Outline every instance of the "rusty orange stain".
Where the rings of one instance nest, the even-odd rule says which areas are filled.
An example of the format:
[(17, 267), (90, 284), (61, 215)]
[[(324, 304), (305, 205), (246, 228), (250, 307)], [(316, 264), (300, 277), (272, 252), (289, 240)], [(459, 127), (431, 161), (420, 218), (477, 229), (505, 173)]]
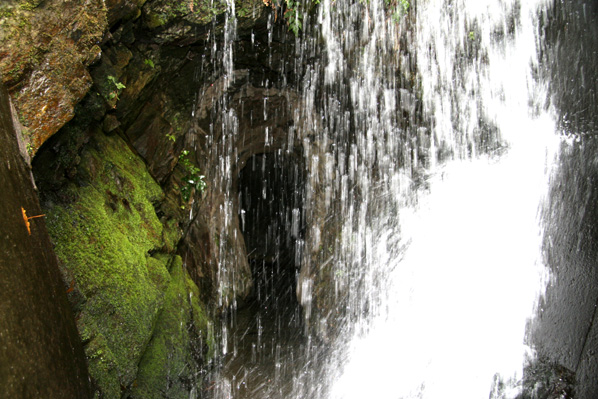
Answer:
[(67, 294), (73, 291), (74, 290), (75, 280), (73, 279), (70, 284), (70, 286), (66, 291)]
[(31, 229), (29, 220), (35, 218), (37, 218), (45, 216), (45, 214), (37, 215), (28, 217), (26, 213), (26, 210), (22, 207), (21, 207), (23, 219), (27, 229), (27, 230), (30, 236), (31, 234)]

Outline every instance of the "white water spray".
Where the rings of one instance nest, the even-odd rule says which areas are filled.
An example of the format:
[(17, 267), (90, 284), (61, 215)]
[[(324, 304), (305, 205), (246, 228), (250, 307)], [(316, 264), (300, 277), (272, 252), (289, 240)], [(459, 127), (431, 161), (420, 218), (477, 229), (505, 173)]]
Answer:
[[(497, 379), (506, 382), (507, 389), (492, 394), (491, 399), (515, 398), (524, 363), (534, 352), (525, 345), (526, 328), (547, 278), (540, 251), (542, 239), (539, 210), (547, 189), (548, 176), (558, 141), (551, 112), (540, 107), (546, 97), (545, 87), (532, 72), (537, 66), (537, 12), (545, 0), (522, 2), (515, 0), (424, 0), (407, 14), (400, 2), (374, 0), (355, 3), (321, 0), (316, 24), (297, 42), (299, 58), (313, 53), (323, 57), (304, 67), (298, 63), (297, 74), (302, 76), (300, 105), (293, 110), (297, 124), (292, 130), (302, 142), (307, 174), (303, 210), (293, 210), (289, 229), (296, 237), (299, 215), (307, 220), (305, 239), (301, 241), (301, 271), (298, 283), (299, 299), (307, 325), (306, 332), (332, 342), (323, 372), (319, 369), (315, 342), (309, 334), (291, 384), (278, 388), (278, 370), (295, 361), (276, 355), (274, 380), (258, 378), (253, 392), (276, 392), (282, 397), (307, 398), (487, 399)], [(222, 103), (223, 142), (218, 157), (223, 190), (231, 187), (230, 165), (238, 124), (234, 112)], [(249, 379), (241, 375), (221, 381), (216, 397), (233, 397), (235, 392), (249, 390)], [(232, 35), (227, 35), (223, 60), (226, 88), (232, 75)], [(226, 257), (221, 254), (220, 297), (224, 304), (230, 291)], [(262, 346), (260, 318), (257, 347), (252, 346), (252, 359), (263, 355), (260, 350), (278, 345)], [(228, 201), (223, 213), (231, 224), (232, 202)], [(223, 350), (227, 347), (228, 329), (221, 334)], [(306, 35), (321, 36), (323, 41), (311, 40)], [(413, 42), (417, 48), (400, 47)]]
[[(548, 171), (553, 160), (557, 142), (553, 116), (536, 105), (545, 98), (544, 85), (534, 80), (531, 71), (536, 62), (536, 12), (543, 2), (494, 1), (438, 1), (421, 2), (417, 16), (418, 65), (422, 80), (424, 110), (432, 119), (429, 191), (409, 194), (417, 197), (417, 206), (401, 208), (399, 220), (381, 227), (388, 230), (376, 232), (376, 237), (385, 239), (383, 245), (373, 245), (375, 261), (386, 260), (383, 264), (367, 265), (377, 271), (393, 270), (379, 312), (351, 341), (346, 367), (332, 388), (332, 398), (450, 398), (471, 399), (488, 398), (497, 374), (511, 385), (506, 391), (494, 394), (493, 398), (514, 398), (526, 358), (534, 354), (525, 344), (526, 325), (543, 290), (547, 276), (541, 257), (541, 229), (538, 213), (547, 189)], [(399, 236), (406, 249), (401, 257), (387, 256), (389, 236)], [(496, 131), (496, 136), (483, 144), (485, 154), (480, 155), (480, 120)]]

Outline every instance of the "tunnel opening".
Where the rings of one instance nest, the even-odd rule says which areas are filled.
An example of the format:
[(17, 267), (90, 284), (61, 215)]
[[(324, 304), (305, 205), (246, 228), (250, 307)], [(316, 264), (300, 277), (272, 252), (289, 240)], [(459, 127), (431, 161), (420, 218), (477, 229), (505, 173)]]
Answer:
[(296, 296), (297, 276), (300, 267), (305, 227), (303, 205), (305, 181), (304, 175), (305, 167), (302, 154), (297, 151), (292, 153), (281, 149), (273, 152), (257, 154), (250, 157), (245, 166), (240, 172), (238, 181), (240, 226), (244, 237), (254, 285), (253, 293), (250, 301), (264, 309), (271, 309), (277, 312), (299, 311)]

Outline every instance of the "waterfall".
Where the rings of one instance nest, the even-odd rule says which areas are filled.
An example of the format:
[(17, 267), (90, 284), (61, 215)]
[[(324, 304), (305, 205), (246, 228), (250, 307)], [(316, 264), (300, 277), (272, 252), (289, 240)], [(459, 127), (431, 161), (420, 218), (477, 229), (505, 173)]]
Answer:
[[(371, 314), (353, 334), (343, 358), (344, 369), (333, 383), (332, 398), (383, 398), (515, 398), (525, 362), (534, 357), (533, 348), (526, 346), (526, 331), (549, 276), (541, 258), (542, 232), (539, 211), (547, 193), (549, 173), (558, 143), (553, 113), (542, 106), (547, 94), (545, 84), (535, 76), (539, 41), (537, 16), (544, 2), (431, 0), (417, 3), (416, 53), (423, 112), (430, 124), (407, 135), (422, 143), (415, 147), (408, 164), (391, 165), (381, 180), (390, 184), (383, 190), (351, 206), (362, 206), (367, 201), (377, 202), (375, 217), (360, 220), (367, 233), (342, 253), (363, 246), (370, 255), (362, 258), (363, 280), (384, 281), (384, 286), (367, 284), (362, 290), (370, 296), (379, 295), (379, 309)], [(373, 34), (356, 33), (356, 37), (372, 39), (364, 48), (376, 48), (360, 67), (357, 81), (365, 84), (355, 96), (355, 109), (378, 110), (386, 105), (373, 95), (394, 85), (376, 70), (375, 60), (382, 59), (389, 50), (375, 33), (382, 27), (369, 28)], [(360, 128), (364, 136), (360, 146), (365, 164), (395, 157), (390, 144), (375, 146), (399, 127), (383, 123), (386, 114), (397, 114), (393, 103), (388, 110), (366, 113), (365, 125), (376, 125), (376, 129)], [(414, 188), (413, 177), (425, 174), (424, 188)], [(381, 181), (366, 179), (362, 185), (372, 187)], [(385, 24), (384, 19), (368, 18), (368, 22)], [(334, 42), (330, 47), (335, 55), (339, 46)], [(376, 5), (370, 4), (370, 15), (375, 14)], [(509, 381), (498, 390), (497, 381)], [(333, 57), (329, 65), (340, 62)]]
[[(306, 172), (302, 208), (289, 210), (288, 229), (296, 238), (298, 220), (306, 220), (305, 236), (295, 247), (300, 270), (297, 277), (297, 295), (302, 311), (305, 340), (298, 345), (303, 353), (283, 358), (280, 345), (261, 346), (262, 319), (258, 318), (258, 343), (252, 347), (252, 361), (268, 350), (275, 361), (276, 377), (267, 383), (278, 384), (282, 363), (296, 368), (285, 388), (269, 390), (269, 397), (322, 398), (511, 398), (517, 395), (524, 364), (535, 356), (525, 333), (549, 277), (541, 256), (542, 230), (540, 215), (558, 142), (553, 109), (544, 105), (548, 90), (538, 71), (539, 13), (546, 1), (491, 0), (353, 1), (320, 0), (315, 16), (293, 10), (303, 26), (296, 40), (295, 72), (301, 99), (292, 111), (295, 126), (290, 129), (288, 147), (302, 145)], [(238, 122), (223, 94), (219, 107), (222, 137), (214, 159), (218, 159), (221, 187), (226, 194), (232, 182), (231, 165)], [(231, 42), (234, 38), (234, 20), (226, 19), (223, 51), (216, 51), (224, 68), (223, 93), (234, 79)], [(228, 303), (227, 257), (220, 256), (220, 304)], [(244, 382), (222, 380), (214, 397), (232, 397)], [(234, 198), (224, 200), (223, 218), (233, 224)], [(221, 333), (223, 355), (229, 346), (227, 326)], [(245, 210), (238, 211), (245, 225)]]

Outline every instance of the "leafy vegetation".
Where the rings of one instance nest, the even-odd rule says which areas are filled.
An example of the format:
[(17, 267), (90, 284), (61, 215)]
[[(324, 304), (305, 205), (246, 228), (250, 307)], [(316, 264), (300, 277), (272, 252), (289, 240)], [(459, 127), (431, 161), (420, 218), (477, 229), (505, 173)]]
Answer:
[(145, 10), (146, 22), (147, 26), (151, 29), (167, 25), (178, 19), (183, 19), (201, 24), (207, 24), (215, 17), (225, 12), (227, 6), (225, 1), (221, 0), (187, 0), (183, 1), (179, 0), (156, 0), (146, 5)]
[(298, 36), (300, 31), (303, 29), (303, 20), (305, 13), (310, 11), (305, 7), (312, 8), (320, 3), (320, 0), (313, 0), (305, 2), (298, 0), (284, 0), (284, 4), (279, 3), (277, 0), (263, 0), (264, 4), (276, 10), (284, 5), (284, 11), (283, 16), (291, 32)]
[(410, 8), (410, 4), (408, 0), (385, 0), (386, 5), (391, 13), (393, 21), (397, 22), (397, 23), (401, 21), (404, 16), (408, 13)]
[(122, 91), (122, 89), (126, 88), (126, 86), (122, 83), (118, 81), (117, 81), (115, 77), (111, 75), (110, 75), (106, 77), (111, 84), (112, 82), (112, 85), (110, 85), (112, 89), (109, 93), (108, 95), (108, 99), (113, 100), (113, 99), (117, 99), (118, 101), (118, 97)]
[(154, 62), (150, 59), (149, 58), (144, 60), (144, 64), (149, 66), (149, 67), (153, 69), (155, 67)]
[(302, 13), (300, 11), (300, 4), (301, 4), (299, 0), (286, 0), (286, 4), (287, 8), (284, 14), (284, 16), (289, 26), (289, 30), (293, 32), (297, 37), (301, 28), (302, 30), (303, 25), (302, 21), (303, 17)]
[(41, 1), (24, 0), (19, 6), (22, 10), (29, 11), (31, 11), (38, 7), (41, 2)]
[(188, 202), (193, 192), (194, 191), (201, 194), (206, 188), (205, 176), (199, 174), (201, 170), (191, 162), (189, 158), (189, 150), (183, 150), (179, 157), (179, 163), (183, 168), (186, 174), (183, 178), (184, 185), (180, 188), (181, 196), (184, 202)]

